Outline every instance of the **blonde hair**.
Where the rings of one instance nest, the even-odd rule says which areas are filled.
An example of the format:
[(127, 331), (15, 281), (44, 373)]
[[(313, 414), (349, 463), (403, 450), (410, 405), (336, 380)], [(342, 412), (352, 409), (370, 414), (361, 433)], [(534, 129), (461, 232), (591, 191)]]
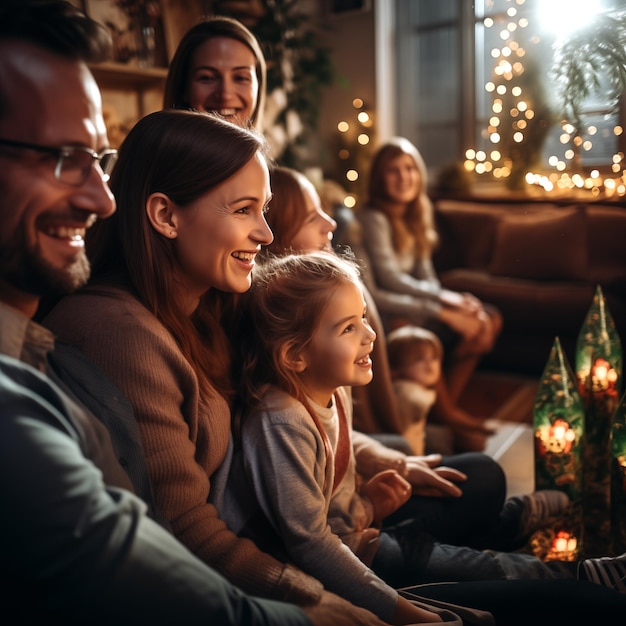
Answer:
[(387, 350), (389, 363), (392, 370), (396, 372), (411, 365), (423, 357), (427, 348), (434, 349), (439, 360), (443, 359), (443, 347), (439, 338), (432, 332), (424, 328), (410, 325), (405, 325), (390, 332), (387, 336)]
[[(393, 137), (380, 146), (374, 156), (370, 170), (368, 188), (368, 202), (370, 206), (385, 213), (391, 222), (393, 243), (394, 247), (398, 252), (402, 252), (414, 244), (416, 258), (423, 259), (429, 259), (438, 242), (438, 236), (434, 223), (434, 213), (432, 204), (427, 194), (427, 170), (422, 157), (418, 150), (408, 139), (401, 137)], [(391, 201), (387, 191), (384, 175), (391, 161), (404, 154), (411, 156), (419, 172), (421, 180), (421, 188), (416, 198), (410, 204), (403, 218), (396, 218), (389, 213), (388, 206)]]

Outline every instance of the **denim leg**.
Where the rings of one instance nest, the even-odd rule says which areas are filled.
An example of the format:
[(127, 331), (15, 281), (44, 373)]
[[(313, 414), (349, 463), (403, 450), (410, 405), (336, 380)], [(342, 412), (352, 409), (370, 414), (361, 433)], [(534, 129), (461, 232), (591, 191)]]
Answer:
[(498, 564), (504, 574), (505, 579), (509, 580), (530, 579), (576, 579), (577, 575), (577, 563), (573, 562), (564, 562), (554, 561), (544, 562), (532, 555), (515, 552), (499, 552), (487, 550), (482, 553), (493, 556), (492, 557)]
[(576, 564), (555, 562), (544, 563), (539, 559), (527, 554), (482, 551), (467, 547), (455, 546), (438, 542), (427, 533), (414, 531), (408, 523), (383, 531), (380, 538), (380, 546), (372, 565), (373, 571), (389, 584), (395, 587), (401, 587), (430, 582), (524, 579), (561, 579), (576, 578)]

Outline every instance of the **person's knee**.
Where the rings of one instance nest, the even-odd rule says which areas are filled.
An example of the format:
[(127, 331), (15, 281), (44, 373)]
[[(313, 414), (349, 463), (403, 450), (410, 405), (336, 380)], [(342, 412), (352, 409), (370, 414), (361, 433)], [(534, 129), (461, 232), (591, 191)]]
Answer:
[(494, 507), (499, 510), (503, 505), (506, 494), (506, 476), (501, 466), (485, 453), (470, 452), (443, 458), (442, 464), (459, 470), (466, 474), (468, 478), (462, 485), (463, 492), (474, 498), (478, 497), (482, 494), (487, 502), (492, 502)]
[(501, 329), (501, 318), (493, 318), (487, 315), (483, 327), (482, 332), (477, 335), (474, 340), (474, 347), (475, 351), (481, 354), (484, 354), (492, 351)]

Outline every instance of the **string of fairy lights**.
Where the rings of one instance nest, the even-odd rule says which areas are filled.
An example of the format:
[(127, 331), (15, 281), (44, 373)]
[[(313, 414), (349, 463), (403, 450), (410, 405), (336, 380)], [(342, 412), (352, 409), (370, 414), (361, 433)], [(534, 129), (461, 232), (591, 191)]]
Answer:
[[(620, 151), (612, 156), (611, 170), (612, 175), (602, 176), (598, 169), (593, 169), (586, 175), (580, 172), (572, 173), (566, 170), (576, 157), (576, 150), (570, 147), (566, 149), (562, 159), (554, 155), (549, 157), (548, 164), (555, 170), (547, 175), (530, 171), (525, 175), (526, 182), (530, 185), (538, 185), (548, 192), (577, 189), (590, 191), (593, 196), (599, 196), (603, 193), (609, 197), (626, 195), (626, 173), (624, 159), (624, 153)], [(574, 127), (567, 122), (562, 122), (561, 129), (560, 142), (565, 145), (572, 143), (576, 148), (588, 151), (593, 147), (592, 139), (585, 140), (579, 135), (574, 134)], [(589, 137), (596, 136), (598, 129), (591, 124), (586, 130)], [(624, 130), (622, 126), (616, 125), (613, 129), (614, 135), (619, 136), (623, 134)]]
[[(532, 98), (522, 83), (522, 77), (526, 70), (525, 59), (528, 53), (518, 40), (516, 33), (529, 27), (528, 19), (520, 15), (517, 6), (509, 6), (502, 24), (488, 16), (482, 21), (485, 29), (500, 28), (498, 35), (503, 44), (490, 50), (495, 62), (494, 77), (485, 84), (485, 90), (492, 95), (491, 116), (484, 134), (493, 148), (489, 149), (468, 149), (465, 154), (464, 168), (468, 171), (480, 175), (489, 175), (498, 180), (504, 180), (511, 176), (515, 163), (511, 156), (501, 149), (504, 137), (515, 145), (529, 141), (528, 132), (536, 113), (532, 104)], [(624, 153), (620, 151), (613, 155), (609, 174), (602, 175), (597, 168), (585, 174), (580, 166), (581, 153), (592, 149), (598, 130), (596, 126), (590, 125), (577, 134), (573, 125), (564, 119), (561, 123), (560, 143), (563, 147), (563, 155), (551, 155), (547, 160), (547, 167), (538, 172), (530, 168), (523, 174), (526, 184), (542, 188), (546, 193), (585, 190), (596, 196), (626, 196), (626, 176)], [(611, 131), (619, 137), (625, 130), (619, 125), (615, 125)], [(526, 0), (506, 0), (516, 5), (523, 5)], [(531, 37), (531, 43), (537, 43), (537, 37)]]
[(369, 164), (369, 147), (372, 140), (371, 135), (373, 127), (373, 119), (362, 98), (355, 98), (351, 101), (355, 117), (353, 121), (342, 120), (336, 125), (340, 135), (340, 140), (337, 154), (343, 169), (343, 174), (348, 191), (343, 200), (344, 206), (351, 208), (355, 207), (362, 191), (363, 183), (360, 172), (365, 171)]
[[(504, 179), (511, 175), (513, 164), (512, 159), (496, 148), (501, 143), (503, 133), (510, 132), (512, 141), (521, 144), (524, 140), (528, 121), (534, 118), (535, 112), (525, 99), (525, 95), (521, 85), (514, 84), (525, 71), (523, 60), (527, 52), (513, 37), (513, 33), (519, 28), (526, 29), (529, 21), (525, 18), (514, 19), (517, 15), (517, 9), (511, 6), (506, 13), (510, 20), (500, 32), (500, 38), (504, 43), (503, 47), (491, 49), (491, 56), (497, 61), (493, 72), (497, 78), (486, 83), (485, 90), (494, 96), (491, 108), (492, 112), (486, 132), (489, 140), (494, 147), (491, 151), (470, 149), (466, 151), (465, 169), (480, 175), (490, 174), (497, 179)], [(503, 97), (507, 94), (515, 99), (514, 104), (508, 111), (511, 120), (509, 129), (505, 129), (502, 116), (505, 110)], [(492, 28), (497, 24), (492, 18), (488, 17), (483, 20), (484, 28)]]

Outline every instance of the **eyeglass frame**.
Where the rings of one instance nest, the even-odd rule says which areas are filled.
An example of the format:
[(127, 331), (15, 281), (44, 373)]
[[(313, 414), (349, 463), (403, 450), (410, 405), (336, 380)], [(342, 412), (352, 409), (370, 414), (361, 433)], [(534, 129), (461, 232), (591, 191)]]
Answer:
[[(112, 165), (108, 167), (106, 172), (101, 168), (104, 174), (104, 181), (108, 181), (110, 173), (117, 160), (118, 150), (111, 148), (104, 149), (99, 153), (85, 146), (71, 146), (67, 145), (56, 147), (2, 138), (0, 138), (0, 145), (31, 150), (56, 156), (57, 160), (54, 171), (55, 179), (64, 184), (75, 187), (79, 187), (83, 185), (88, 178), (94, 163), (97, 162), (100, 166), (103, 158), (111, 155), (115, 155)], [(63, 160), (69, 158), (74, 152), (83, 152), (92, 157), (92, 163), (90, 168), (78, 183), (71, 183), (62, 179), (61, 176), (63, 168)]]

